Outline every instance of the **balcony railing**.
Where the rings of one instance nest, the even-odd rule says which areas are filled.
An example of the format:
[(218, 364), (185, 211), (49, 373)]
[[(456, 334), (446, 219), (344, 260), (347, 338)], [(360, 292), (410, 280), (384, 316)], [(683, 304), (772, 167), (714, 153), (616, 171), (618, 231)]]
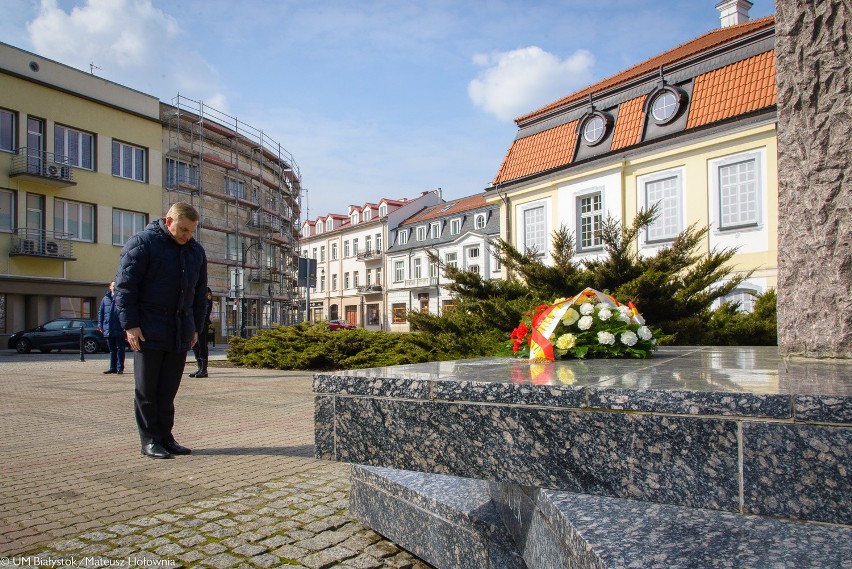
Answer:
[(369, 260), (371, 259), (380, 260), (383, 252), (384, 251), (376, 249), (378, 250), (369, 250), (359, 251), (356, 257), (359, 260)]
[(381, 293), (383, 289), (382, 285), (378, 284), (372, 284), (370, 285), (364, 285), (357, 287), (358, 294), (372, 294)]
[(19, 228), (13, 236), (9, 256), (23, 256), (65, 260), (76, 260), (73, 254), (73, 242), (70, 234), (58, 232), (23, 228)]
[(73, 168), (66, 157), (52, 153), (23, 147), (18, 150), (17, 154), (13, 157), (10, 172), (10, 177), (25, 177), (39, 182), (62, 187), (76, 185), (73, 179)]

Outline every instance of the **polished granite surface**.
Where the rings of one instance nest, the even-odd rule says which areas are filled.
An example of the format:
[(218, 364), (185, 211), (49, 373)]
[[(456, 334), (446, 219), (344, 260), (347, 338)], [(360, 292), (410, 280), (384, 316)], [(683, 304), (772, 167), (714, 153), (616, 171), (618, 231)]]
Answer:
[(546, 363), (536, 363), (508, 358), (487, 358), (428, 363), (315, 374), (314, 393), (413, 399), (515, 404), (671, 413), (675, 414), (789, 418), (810, 422), (852, 423), (852, 362), (781, 358), (774, 347), (662, 347), (648, 360), (568, 360)]

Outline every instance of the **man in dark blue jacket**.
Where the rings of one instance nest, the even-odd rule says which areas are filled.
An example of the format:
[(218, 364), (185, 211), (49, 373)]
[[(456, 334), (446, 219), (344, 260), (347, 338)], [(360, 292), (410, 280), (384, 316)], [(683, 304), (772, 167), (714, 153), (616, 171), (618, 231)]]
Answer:
[(130, 238), (122, 250), (115, 282), (115, 301), (119, 309), (119, 317), (130, 346), (134, 351), (135, 411), (142, 447), (142, 454), (152, 458), (170, 458), (177, 454), (190, 454), (191, 450), (177, 443), (172, 433), (174, 422), (174, 402), (186, 361), (186, 353), (198, 341), (199, 331), (204, 324), (206, 308), (207, 262), (204, 248), (192, 237), (200, 219), (197, 210), (186, 202), (178, 202), (172, 205), (165, 217), (149, 224), (144, 230)]
[(115, 283), (113, 280), (100, 304), (98, 314), (97, 327), (103, 334), (107, 341), (110, 354), (110, 364), (109, 369), (103, 372), (104, 374), (123, 373), (125, 360), (125, 334), (120, 322), (118, 310), (114, 301), (114, 291)]

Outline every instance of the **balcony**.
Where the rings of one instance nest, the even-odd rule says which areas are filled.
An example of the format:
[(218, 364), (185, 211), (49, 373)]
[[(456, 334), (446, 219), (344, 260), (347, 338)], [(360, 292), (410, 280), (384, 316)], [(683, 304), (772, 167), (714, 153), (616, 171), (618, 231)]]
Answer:
[(406, 279), (405, 280), (394, 282), (389, 285), (390, 289), (398, 290), (407, 289), (423, 289), (438, 286), (439, 282), (438, 277), (428, 277), (424, 278)]
[(267, 283), (282, 283), (282, 276), (280, 270), (273, 268), (266, 268), (261, 270), (254, 269), (249, 273), (248, 277), (250, 281), (261, 281)]
[(383, 250), (366, 250), (364, 251), (359, 251), (356, 256), (357, 259), (363, 261), (372, 260), (381, 261)]
[(76, 260), (73, 254), (73, 243), (70, 234), (51, 231), (19, 228), (13, 236), (9, 254), (10, 257), (19, 256), (54, 259), (68, 261)]
[(251, 219), (251, 226), (255, 228), (264, 229), (269, 229), (275, 232), (279, 232), (282, 226), (280, 218), (274, 216), (269, 214), (258, 212), (253, 212)]
[(361, 295), (377, 294), (382, 292), (383, 288), (381, 284), (372, 284), (370, 285), (363, 285), (357, 287), (357, 293)]
[(77, 186), (73, 180), (73, 168), (69, 163), (67, 157), (39, 150), (29, 149), (25, 147), (19, 149), (17, 153), (12, 159), (9, 177), (16, 177), (46, 185), (57, 187)]

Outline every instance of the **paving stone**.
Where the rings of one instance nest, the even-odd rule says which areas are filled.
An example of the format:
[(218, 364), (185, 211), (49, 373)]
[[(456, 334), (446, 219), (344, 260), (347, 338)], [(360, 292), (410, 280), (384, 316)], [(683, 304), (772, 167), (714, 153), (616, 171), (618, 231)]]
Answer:
[(196, 550), (192, 550), (177, 556), (179, 560), (189, 563), (194, 563), (198, 561), (207, 557), (207, 554), (201, 552)]
[(154, 527), (144, 532), (147, 535), (154, 537), (159, 537), (174, 532), (176, 528), (172, 525), (168, 524), (164, 524), (159, 526)]
[(215, 520), (219, 518), (226, 517), (228, 514), (225, 512), (218, 510), (208, 510), (210, 511), (199, 512), (195, 517), (206, 520)]
[(157, 548), (172, 543), (168, 538), (160, 537), (153, 540), (148, 541), (141, 545), (140, 544), (140, 548), (145, 550), (152, 551)]
[(183, 518), (185, 516), (169, 513), (163, 513), (155, 516), (156, 518), (161, 520), (165, 522), (172, 523), (177, 521)]
[(108, 531), (118, 535), (127, 535), (139, 531), (139, 527), (136, 527), (125, 524), (117, 524), (108, 527), (107, 530)]
[(345, 548), (336, 546), (300, 558), (300, 562), (311, 569), (326, 569), (343, 560), (356, 556), (356, 553)]
[(302, 548), (291, 545), (286, 545), (274, 550), (272, 553), (286, 559), (290, 559), (294, 560), (301, 559), (310, 552)]
[(266, 553), (266, 554), (259, 555), (252, 557), (249, 561), (252, 565), (266, 569), (280, 564), (280, 558), (274, 555)]
[(383, 560), (377, 558), (367, 554), (362, 554), (346, 561), (347, 566), (356, 569), (381, 569), (384, 565)]
[(327, 532), (320, 533), (313, 537), (299, 541), (295, 545), (306, 549), (315, 550), (321, 550), (338, 544), (346, 539), (349, 535), (336, 532), (329, 531)]
[(187, 528), (197, 528), (207, 523), (203, 520), (192, 518), (186, 518), (188, 519), (183, 519), (176, 522), (175, 523), (176, 526)]
[(150, 527), (158, 525), (162, 522), (154, 517), (141, 517), (132, 520), (128, 523), (139, 526), (144, 527)]
[(177, 508), (173, 511), (177, 513), (190, 516), (196, 514), (201, 511), (201, 508), (189, 506), (185, 506)]
[(204, 564), (211, 566), (217, 569), (227, 569), (240, 563), (241, 560), (227, 553), (222, 553), (213, 556), (204, 561)]
[(172, 543), (153, 550), (159, 555), (170, 556), (174, 556), (179, 554), (183, 552), (184, 550), (180, 545)]
[(232, 551), (237, 554), (249, 557), (255, 556), (265, 552), (268, 550), (267, 548), (262, 546), (249, 544), (245, 544), (238, 547), (233, 548)]
[(83, 534), (79, 536), (81, 539), (85, 539), (89, 541), (101, 542), (116, 537), (116, 534), (106, 532), (98, 531), (94, 531)]
[(207, 538), (197, 534), (194, 534), (186, 538), (179, 540), (180, 544), (186, 547), (191, 547), (205, 543), (208, 541)]
[(111, 545), (104, 543), (97, 543), (93, 544), (89, 544), (81, 550), (80, 549), (80, 554), (87, 556), (92, 556), (99, 555), (111, 549)]
[(210, 555), (215, 555), (227, 551), (227, 548), (219, 543), (209, 543), (200, 547), (199, 550), (204, 552)]
[(380, 558), (385, 558), (393, 556), (400, 552), (400, 549), (392, 543), (383, 541), (379, 541), (371, 545), (364, 549), (364, 552)]
[(335, 515), (320, 519), (305, 526), (305, 529), (310, 531), (321, 532), (332, 529), (336, 529), (344, 525), (350, 521), (348, 517), (340, 515)]
[(287, 535), (275, 535), (260, 542), (260, 544), (272, 549), (293, 543), (295, 540), (291, 537)]
[(60, 552), (71, 551), (75, 551), (83, 548), (87, 544), (77, 539), (71, 539), (67, 540), (63, 540), (53, 544), (53, 548)]

